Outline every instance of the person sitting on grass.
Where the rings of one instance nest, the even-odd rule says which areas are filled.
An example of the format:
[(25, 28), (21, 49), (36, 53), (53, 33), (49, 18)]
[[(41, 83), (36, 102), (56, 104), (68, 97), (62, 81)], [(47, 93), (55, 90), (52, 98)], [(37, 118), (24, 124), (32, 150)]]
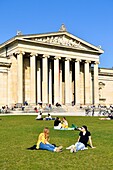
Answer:
[(67, 123), (66, 117), (63, 117), (62, 123), (61, 124), (61, 128), (68, 128), (68, 121)]
[(61, 121), (59, 117), (56, 117), (55, 121), (54, 122), (54, 129), (61, 129)]
[(56, 147), (56, 146), (49, 143), (49, 131), (48, 127), (45, 127), (42, 133), (40, 133), (38, 139), (36, 147), (36, 149), (46, 150), (54, 152), (61, 152), (63, 147), (62, 146)]
[(71, 127), (68, 127), (68, 123), (65, 117), (63, 117), (63, 121), (61, 121), (59, 117), (56, 117), (55, 121), (54, 122), (54, 129), (59, 130), (81, 130), (75, 125), (73, 123)]
[(52, 118), (52, 117), (49, 112), (48, 115), (43, 119), (46, 120), (55, 120), (55, 118)]
[(100, 118), (98, 119), (103, 120), (113, 120), (113, 115), (110, 114), (108, 117)]
[(43, 120), (42, 115), (41, 111), (40, 113), (39, 111), (37, 118), (36, 116), (36, 120)]
[(71, 153), (76, 152), (80, 150), (84, 150), (89, 148), (87, 148), (88, 144), (87, 144), (89, 140), (90, 146), (91, 148), (95, 148), (92, 143), (91, 134), (87, 129), (87, 126), (83, 125), (81, 128), (79, 135), (78, 141), (74, 144), (76, 145), (72, 145), (66, 148), (67, 149), (69, 149)]

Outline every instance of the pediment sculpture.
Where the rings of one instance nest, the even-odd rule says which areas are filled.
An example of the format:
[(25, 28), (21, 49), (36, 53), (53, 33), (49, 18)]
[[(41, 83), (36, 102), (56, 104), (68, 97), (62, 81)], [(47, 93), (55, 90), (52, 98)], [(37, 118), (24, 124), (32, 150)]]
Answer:
[(85, 49), (87, 48), (80, 43), (80, 42), (75, 40), (71, 38), (68, 38), (64, 35), (60, 36), (51, 36), (40, 38), (35, 38), (35, 41), (46, 43), (59, 45), (71, 47)]

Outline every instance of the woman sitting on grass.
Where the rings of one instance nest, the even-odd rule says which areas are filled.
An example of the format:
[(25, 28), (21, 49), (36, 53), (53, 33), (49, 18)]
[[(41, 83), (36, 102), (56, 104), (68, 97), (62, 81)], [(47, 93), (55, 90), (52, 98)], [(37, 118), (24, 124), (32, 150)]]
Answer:
[(38, 138), (36, 149), (46, 150), (54, 152), (61, 152), (63, 147), (61, 146), (57, 147), (49, 143), (49, 129), (46, 127), (45, 127), (42, 134), (41, 132)]
[(79, 127), (80, 132), (79, 135), (78, 142), (75, 143), (75, 145), (72, 145), (66, 148), (67, 149), (69, 149), (71, 153), (74, 152), (78, 152), (76, 151), (88, 149), (87, 147), (89, 145), (87, 144), (89, 140), (90, 146), (92, 148), (96, 148), (94, 147), (93, 147), (92, 143), (91, 134), (87, 129), (87, 125), (86, 127), (85, 125), (81, 127), (81, 130)]
[(68, 128), (68, 123), (65, 117), (64, 116), (61, 124), (61, 128)]

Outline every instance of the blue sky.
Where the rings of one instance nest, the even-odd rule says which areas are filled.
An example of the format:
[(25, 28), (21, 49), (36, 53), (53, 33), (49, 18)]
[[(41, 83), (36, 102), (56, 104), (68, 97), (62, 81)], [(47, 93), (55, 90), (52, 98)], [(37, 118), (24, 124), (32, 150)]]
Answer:
[(96, 46), (100, 45), (104, 51), (104, 55), (103, 53), (100, 57), (100, 67), (109, 68), (113, 68), (113, 0), (0, 0), (0, 44), (16, 35), (17, 30), (20, 30), (24, 34), (34, 34), (38, 33), (57, 32), (59, 29), (62, 23), (66, 25), (67, 31), (80, 38)]

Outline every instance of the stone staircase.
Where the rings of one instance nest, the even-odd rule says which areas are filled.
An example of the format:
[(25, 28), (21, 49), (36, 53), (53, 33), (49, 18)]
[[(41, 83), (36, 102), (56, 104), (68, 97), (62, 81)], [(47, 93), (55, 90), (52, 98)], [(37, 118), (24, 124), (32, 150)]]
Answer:
[[(56, 107), (57, 106), (52, 105), (52, 108), (51, 109), (45, 108), (47, 107), (43, 108), (42, 112), (45, 113), (67, 113), (65, 112), (71, 113), (75, 113), (76, 112), (81, 113), (84, 111), (81, 109), (79, 109), (75, 106), (68, 106), (64, 105)], [(27, 105), (29, 106), (25, 106), (24, 108), (19, 108), (19, 107), (14, 109), (12, 112), (12, 110), (9, 112), (14, 113), (36, 113), (34, 109), (36, 106), (37, 108), (39, 107), (35, 105), (35, 106), (31, 105)], [(40, 109), (37, 110), (40, 111)]]

